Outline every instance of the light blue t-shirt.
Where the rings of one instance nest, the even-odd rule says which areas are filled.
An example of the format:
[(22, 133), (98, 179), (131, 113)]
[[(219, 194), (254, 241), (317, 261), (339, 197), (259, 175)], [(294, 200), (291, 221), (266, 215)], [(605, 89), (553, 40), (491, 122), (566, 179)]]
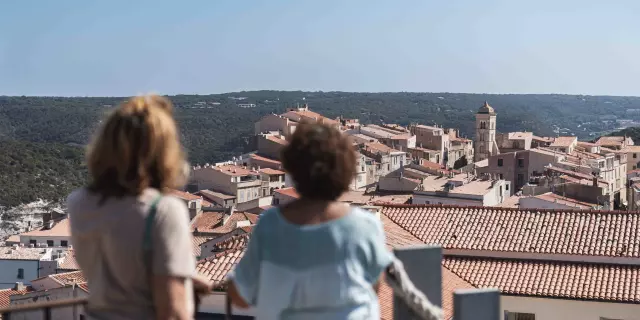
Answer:
[(285, 220), (278, 208), (272, 208), (261, 215), (252, 235), (243, 258), (229, 275), (243, 298), (254, 307), (256, 318), (262, 320), (281, 319), (285, 320), (304, 319), (347, 319), (380, 319), (377, 295), (372, 285), (378, 280), (380, 274), (392, 261), (392, 255), (385, 245), (385, 237), (381, 222), (374, 214), (355, 207), (344, 217), (316, 225), (295, 225)]

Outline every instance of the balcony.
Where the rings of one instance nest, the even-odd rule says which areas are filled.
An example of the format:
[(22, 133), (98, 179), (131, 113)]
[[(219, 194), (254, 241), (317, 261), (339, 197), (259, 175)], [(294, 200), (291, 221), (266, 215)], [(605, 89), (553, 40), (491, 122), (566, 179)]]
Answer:
[[(407, 272), (417, 288), (424, 292), (431, 302), (438, 306), (442, 306), (442, 249), (438, 246), (421, 245), (397, 249), (393, 252), (403, 263)], [(498, 289), (460, 289), (453, 292), (453, 320), (501, 320), (500, 293)], [(0, 309), (1, 320), (24, 319), (34, 320), (39, 319), (49, 320), (54, 319), (73, 319), (81, 320), (86, 319), (85, 310), (88, 300), (81, 298), (39, 303), (31, 303), (12, 306)], [(225, 319), (224, 298), (220, 293), (213, 293), (208, 297), (204, 297), (200, 309), (195, 318), (201, 320)], [(393, 319), (417, 319), (412, 311), (399, 298), (394, 296)], [(247, 312), (238, 310), (240, 315), (234, 315), (230, 319), (253, 319)], [(217, 298), (218, 303), (210, 303), (211, 298)], [(443, 320), (450, 320), (450, 317)]]

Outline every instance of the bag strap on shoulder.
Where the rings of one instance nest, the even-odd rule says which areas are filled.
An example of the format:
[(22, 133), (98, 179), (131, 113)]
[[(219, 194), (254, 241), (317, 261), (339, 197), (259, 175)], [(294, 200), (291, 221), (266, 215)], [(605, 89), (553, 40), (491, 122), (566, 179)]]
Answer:
[(145, 262), (145, 266), (148, 271), (149, 276), (151, 276), (152, 262), (152, 258), (151, 254), (152, 250), (152, 233), (153, 225), (157, 211), (157, 206), (163, 196), (159, 195), (152, 202), (150, 206), (149, 211), (145, 219), (145, 227), (143, 237), (143, 251)]

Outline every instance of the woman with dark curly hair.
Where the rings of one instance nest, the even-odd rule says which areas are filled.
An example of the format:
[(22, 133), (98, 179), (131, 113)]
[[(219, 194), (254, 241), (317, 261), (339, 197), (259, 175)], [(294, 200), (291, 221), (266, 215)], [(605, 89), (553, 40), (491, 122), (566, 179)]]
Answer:
[(356, 154), (349, 138), (340, 133), (336, 128), (318, 123), (300, 123), (282, 154), (283, 166), (293, 179), (301, 198), (282, 207), (270, 209), (263, 214), (253, 232), (244, 257), (229, 276), (229, 295), (236, 306), (243, 307), (254, 306), (257, 319), (379, 319), (379, 310), (376, 291), (376, 286), (381, 273), (394, 260), (391, 252), (386, 249), (383, 229), (380, 221), (372, 213), (336, 201), (348, 188), (356, 172)]

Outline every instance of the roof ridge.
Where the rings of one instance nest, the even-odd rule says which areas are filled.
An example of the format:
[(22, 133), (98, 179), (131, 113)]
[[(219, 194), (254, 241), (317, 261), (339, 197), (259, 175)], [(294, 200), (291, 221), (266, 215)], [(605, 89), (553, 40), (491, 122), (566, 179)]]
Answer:
[(491, 206), (468, 206), (444, 204), (409, 204), (378, 201), (373, 203), (374, 205), (386, 207), (411, 208), (421, 208), (425, 207), (442, 208), (476, 209), (488, 209), (508, 211), (514, 211), (518, 212), (522, 211), (539, 212), (549, 212), (578, 213), (589, 213), (612, 214), (640, 214), (639, 210), (634, 211), (614, 210), (588, 209), (560, 209), (530, 208), (514, 208)]
[[(529, 258), (507, 257), (486, 256), (464, 255), (448, 254), (442, 258), (444, 259), (455, 259), (474, 260), (478, 261), (482, 260), (501, 261), (528, 263), (533, 263), (531, 262), (559, 265), (569, 265), (592, 266), (604, 266), (624, 268), (640, 268), (640, 265), (635, 264), (621, 263), (598, 262), (590, 261), (558, 260), (543, 259)], [(499, 252), (506, 252), (504, 251), (496, 251)]]
[(242, 246), (238, 247), (219, 252), (213, 255), (197, 261), (197, 265), (198, 264), (205, 262), (212, 262), (212, 261), (221, 257), (235, 252), (241, 250), (245, 250), (246, 248), (246, 244)]

